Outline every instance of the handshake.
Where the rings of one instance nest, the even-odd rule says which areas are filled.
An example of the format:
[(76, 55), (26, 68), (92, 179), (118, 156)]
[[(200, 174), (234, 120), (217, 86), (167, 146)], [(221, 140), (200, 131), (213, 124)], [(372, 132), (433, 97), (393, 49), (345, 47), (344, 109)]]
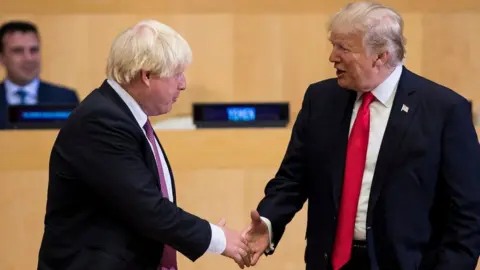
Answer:
[(245, 267), (255, 266), (260, 257), (267, 248), (270, 242), (268, 229), (266, 224), (261, 219), (257, 211), (251, 211), (251, 222), (247, 228), (241, 233), (235, 232), (225, 227), (226, 223), (223, 218), (217, 225), (221, 227), (224, 232), (226, 239), (226, 247), (222, 255), (233, 259), (242, 270)]

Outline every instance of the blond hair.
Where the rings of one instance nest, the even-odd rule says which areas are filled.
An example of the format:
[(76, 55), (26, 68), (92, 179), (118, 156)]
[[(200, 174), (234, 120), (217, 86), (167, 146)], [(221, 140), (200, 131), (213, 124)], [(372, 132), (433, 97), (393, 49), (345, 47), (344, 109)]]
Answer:
[(189, 45), (182, 36), (170, 27), (157, 21), (151, 20), (146, 20), (138, 23), (134, 26), (124, 31), (117, 36), (113, 42), (108, 57), (106, 71), (108, 78), (113, 80), (120, 84), (129, 84), (139, 72), (143, 70), (162, 77), (171, 77), (191, 63), (192, 59), (192, 53)]
[(392, 56), (388, 64), (394, 66), (403, 61), (406, 55), (406, 40), (403, 34), (404, 24), (402, 17), (394, 10), (381, 4), (370, 2), (356, 2), (347, 5), (332, 17), (328, 25), (328, 32), (347, 33), (355, 32), (363, 35), (363, 42), (369, 53), (381, 53), (385, 51), (389, 51)]

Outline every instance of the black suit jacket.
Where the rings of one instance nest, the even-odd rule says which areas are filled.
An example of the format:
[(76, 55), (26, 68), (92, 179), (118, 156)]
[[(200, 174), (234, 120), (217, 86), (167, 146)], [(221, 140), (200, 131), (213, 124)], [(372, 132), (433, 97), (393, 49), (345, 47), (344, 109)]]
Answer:
[[(74, 89), (70, 89), (42, 81), (40, 81), (38, 92), (38, 104), (79, 104), (79, 99)], [(7, 124), (7, 110), (8, 104), (6, 98), (6, 92), (4, 82), (0, 82), (0, 129), (5, 129)]]
[[(474, 270), (480, 250), (480, 147), (472, 121), (469, 102), (453, 91), (417, 75), (404, 68), (379, 153), (372, 185), (367, 216), (367, 243), (373, 269), (392, 270), (434, 269), (439, 270)], [(339, 87), (335, 78), (310, 85), (306, 92), (301, 110), (295, 123), (286, 154), (276, 175), (266, 186), (265, 197), (258, 206), (258, 212), (272, 222), (274, 244), (278, 244), (287, 225), (308, 198), (308, 217), (305, 258), (307, 269), (329, 269), (337, 222), (344, 171), (349, 129), (356, 93)], [(409, 107), (408, 113), (401, 110), (403, 104)]]
[(155, 160), (146, 136), (126, 105), (108, 83), (104, 82), (100, 88), (93, 91), (72, 113), (64, 127), (60, 131), (52, 149), (50, 160), (48, 194), (44, 233), (39, 254), (38, 270), (82, 270), (86, 269), (105, 270), (155, 270), (160, 260), (164, 245), (168, 244), (193, 261), (200, 257), (208, 248), (211, 237), (211, 229), (207, 221), (186, 212), (170, 201), (162, 198)]

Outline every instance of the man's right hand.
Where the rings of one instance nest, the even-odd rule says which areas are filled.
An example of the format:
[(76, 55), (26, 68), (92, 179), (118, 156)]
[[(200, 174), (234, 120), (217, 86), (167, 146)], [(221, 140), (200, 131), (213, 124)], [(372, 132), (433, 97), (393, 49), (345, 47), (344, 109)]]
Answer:
[(233, 231), (225, 227), (226, 223), (225, 219), (222, 219), (217, 225), (223, 230), (225, 235), (227, 244), (225, 250), (222, 254), (227, 257), (232, 258), (239, 266), (243, 270), (245, 266), (247, 267), (251, 267), (251, 253), (248, 244), (247, 240), (239, 233)]
[(251, 261), (251, 265), (255, 266), (258, 261), (260, 257), (266, 250), (271, 240), (269, 235), (269, 231), (267, 225), (262, 221), (260, 216), (257, 211), (253, 210), (251, 213), (251, 221), (250, 225), (246, 228), (242, 234), (249, 243), (249, 247), (251, 248), (251, 253), (252, 257)]

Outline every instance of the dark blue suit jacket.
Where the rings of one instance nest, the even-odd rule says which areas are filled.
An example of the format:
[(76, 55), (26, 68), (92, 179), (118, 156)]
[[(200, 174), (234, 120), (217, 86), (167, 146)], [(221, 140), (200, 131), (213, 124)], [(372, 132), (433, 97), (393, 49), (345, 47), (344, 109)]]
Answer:
[[(480, 147), (473, 123), (469, 102), (453, 91), (419, 76), (404, 68), (399, 84), (379, 154), (372, 185), (367, 216), (367, 242), (373, 269), (392, 270), (474, 270), (480, 251)], [(330, 269), (332, 249), (335, 235), (342, 187), (350, 122), (356, 93), (339, 87), (335, 78), (310, 85), (305, 94), (302, 107), (294, 126), (288, 148), (277, 174), (266, 186), (264, 198), (258, 207), (259, 214), (272, 221), (273, 243), (278, 244), (287, 225), (308, 199), (307, 245), (305, 255), (306, 269), (319, 270)], [(401, 110), (403, 104), (409, 107), (408, 114)]]
[[(75, 90), (62, 87), (49, 83), (41, 81), (39, 85), (38, 94), (38, 104), (79, 104), (79, 99), (75, 91)], [(7, 108), (8, 106), (6, 98), (6, 92), (5, 87), (3, 81), (0, 84), (0, 129), (5, 129), (7, 124)]]
[[(168, 244), (194, 262), (206, 252), (212, 236), (210, 226), (208, 222), (177, 207), (175, 182), (167, 155), (165, 158), (172, 180), (173, 203), (162, 198), (159, 175), (153, 153), (146, 137), (131, 111), (110, 85), (105, 81), (101, 87), (91, 92), (70, 116), (68, 120), (59, 133), (52, 149), (49, 165), (49, 181), (44, 233), (39, 253), (37, 270), (156, 270), (161, 258), (164, 246)], [(165, 154), (161, 143), (156, 139)]]

